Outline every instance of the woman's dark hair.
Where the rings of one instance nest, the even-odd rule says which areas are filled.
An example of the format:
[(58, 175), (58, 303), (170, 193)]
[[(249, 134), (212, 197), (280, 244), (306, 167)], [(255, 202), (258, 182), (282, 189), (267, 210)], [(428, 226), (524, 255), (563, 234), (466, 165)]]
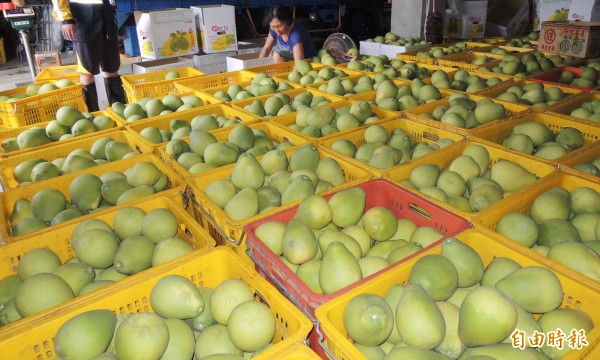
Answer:
[(283, 6), (279, 5), (276, 5), (271, 8), (267, 17), (267, 23), (270, 23), (272, 19), (277, 19), (282, 22), (289, 24), (293, 23), (293, 18), (291, 9), (288, 7)]

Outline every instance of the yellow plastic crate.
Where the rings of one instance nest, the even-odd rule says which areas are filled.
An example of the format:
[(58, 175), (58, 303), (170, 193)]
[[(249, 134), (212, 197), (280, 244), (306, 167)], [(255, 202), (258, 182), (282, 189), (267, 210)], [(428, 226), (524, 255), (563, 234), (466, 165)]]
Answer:
[[(335, 97), (338, 99), (347, 99), (355, 95), (342, 96), (334, 94), (329, 93), (326, 91), (319, 88), (322, 86), (327, 86), (328, 80), (324, 82), (316, 83), (304, 86), (303, 88), (319, 91), (330, 96)], [(356, 84), (361, 77), (367, 76), (373, 79), (375, 73), (370, 72), (366, 72), (361, 75), (356, 75), (345, 77), (340, 79), (346, 80), (350, 80)]]
[[(201, 93), (207, 94), (220, 102), (224, 101), (214, 95), (221, 90), (227, 93), (230, 86), (234, 84), (228, 84), (230, 85), (225, 85), (207, 89), (202, 90)], [(284, 82), (288, 84), (291, 88), (287, 90), (282, 91), (289, 91), (293, 89), (302, 88), (302, 86), (298, 84), (287, 81), (279, 80), (280, 79), (272, 79), (278, 84)], [(240, 86), (244, 89), (250, 85), (251, 85), (251, 81), (245, 81), (238, 83), (235, 84)], [(242, 100), (237, 100), (233, 100), (225, 103), (227, 103), (238, 101)], [(253, 96), (247, 99), (252, 99), (257, 98)], [(276, 91), (276, 93), (278, 92), (280, 91)]]
[[(280, 143), (287, 142), (295, 146), (301, 145), (307, 143), (306, 139), (297, 135), (291, 131), (266, 122), (258, 122), (247, 126), (252, 129), (261, 130), (265, 132), (269, 139), (276, 141)], [(205, 176), (206, 172), (199, 174), (193, 174), (178, 163), (176, 159), (169, 155), (166, 150), (167, 145), (165, 144), (160, 146), (156, 149), (157, 154), (164, 163), (182, 176), (187, 179)], [(213, 132), (212, 133), (219, 142), (225, 142), (229, 141), (229, 135), (233, 127), (218, 130)], [(189, 137), (181, 139), (189, 144)]]
[(576, 169), (573, 167), (576, 165), (592, 161), (600, 156), (600, 142), (596, 142), (582, 151), (577, 152), (565, 157), (559, 161), (559, 167), (562, 172), (577, 176), (588, 180), (594, 182), (600, 183), (600, 177), (589, 174)]
[(499, 64), (501, 60), (504, 55), (498, 55), (489, 53), (469, 52), (461, 52), (463, 53), (452, 54), (447, 56), (441, 57), (437, 59), (437, 63), (441, 66), (456, 68), (469, 71), (474, 71), (478, 69), (483, 64), (472, 64), (469, 62), (476, 58), (482, 56), (486, 56), (492, 60), (486, 62), (486, 65), (490, 66)]
[[(298, 204), (300, 202), (294, 202), (254, 216), (242, 221), (237, 221), (232, 219), (205, 194), (205, 188), (215, 180), (224, 179), (231, 175), (234, 165), (232, 164), (212, 171), (203, 176), (188, 181), (188, 185), (187, 190), (193, 203), (195, 216), (198, 222), (209, 231), (211, 235), (217, 241), (217, 245), (233, 245), (243, 252), (245, 251), (245, 246), (239, 246), (245, 244), (245, 235), (243, 231), (243, 227), (252, 222), (273, 214), (276, 212), (290, 208)], [(329, 190), (338, 190), (350, 187), (357, 184), (371, 179), (374, 175), (365, 169), (357, 166), (343, 159), (337, 157), (321, 149), (318, 149), (321, 158), (326, 157), (335, 159), (340, 165), (344, 173), (346, 182), (339, 186), (335, 187)], [(296, 149), (287, 149), (285, 153), (289, 155)]]
[[(292, 101), (297, 95), (309, 92), (313, 94), (313, 98), (319, 97), (323, 97), (331, 102), (331, 103), (339, 101), (343, 99), (342, 97), (330, 94), (311, 87), (304, 88), (300, 88), (292, 90), (288, 90), (281, 93), (289, 96)], [(251, 115), (258, 116), (244, 109), (245, 106), (252, 104), (256, 100), (260, 101), (264, 105), (266, 100), (274, 96), (274, 94), (265, 95), (241, 100), (232, 101), (229, 105), (233, 108), (247, 113)]]
[[(521, 166), (538, 177), (538, 181), (520, 191), (514, 193), (499, 201), (492, 205), (486, 210), (496, 208), (512, 201), (520, 201), (522, 194), (526, 192), (538, 183), (545, 177), (555, 174), (558, 170), (555, 166), (522, 156), (513, 152), (472, 140), (467, 140), (447, 146), (444, 151), (426, 155), (405, 165), (394, 168), (384, 174), (384, 178), (397, 183), (401, 186), (405, 187), (401, 182), (408, 179), (411, 172), (415, 167), (424, 164), (434, 164), (440, 169), (447, 167), (456, 157), (460, 156), (465, 148), (471, 144), (478, 144), (483, 146), (487, 149), (490, 156), (490, 166), (502, 160), (506, 160)], [(478, 216), (478, 212), (465, 212), (418, 191), (409, 189), (410, 190), (416, 192), (421, 196), (467, 219)]]
[(90, 310), (109, 309), (118, 314), (132, 314), (152, 310), (149, 297), (152, 289), (161, 278), (171, 275), (178, 275), (188, 278), (196, 285), (214, 288), (228, 279), (240, 279), (249, 285), (255, 295), (255, 300), (267, 303), (276, 320), (276, 327), (273, 345), (255, 357), (257, 360), (278, 359), (278, 353), (294, 344), (300, 344), (307, 336), (313, 324), (281, 294), (250, 266), (244, 263), (230, 249), (218, 248), (206, 253), (199, 253), (163, 267), (159, 270), (149, 272), (134, 282), (117, 286), (105, 292), (75, 303), (69, 308), (59, 312), (48, 314), (44, 319), (10, 332), (0, 334), (0, 343), (6, 359), (40, 359), (49, 360), (57, 358), (53, 348), (53, 338), (61, 325), (74, 316)]
[[(192, 109), (176, 112), (172, 112), (179, 114), (186, 112), (192, 111), (211, 105), (223, 103), (223, 101), (211, 95), (201, 91), (187, 91), (189, 92), (174, 94), (179, 97), (189, 96), (191, 95), (196, 96), (202, 100), (203, 104), (202, 106), (193, 108)], [(126, 119), (122, 118), (120, 115), (113, 111), (112, 107), (105, 109), (112, 114), (125, 124), (129, 124)], [(143, 98), (138, 98), (133, 96), (127, 95), (128, 99), (128, 103), (133, 103)], [(135, 122), (143, 121), (158, 118), (165, 115), (158, 115), (153, 117), (136, 120)], [(162, 100), (163, 97), (157, 97), (157, 99)]]
[(397, 54), (396, 58), (403, 61), (419, 63), (432, 65), (436, 65), (436, 59), (434, 58), (423, 57), (417, 56), (417, 54), (425, 51), (429, 51), (436, 47), (440, 46), (431, 46), (433, 47), (420, 49)]
[[(343, 98), (345, 99), (355, 101), (359, 100), (368, 101), (373, 104), (375, 103), (376, 95), (376, 91), (367, 91), (359, 94), (351, 95)], [(412, 87), (412, 81), (408, 80), (393, 79), (393, 82), (400, 88), (404, 86)], [(441, 92), (442, 98), (445, 98), (453, 94), (455, 91), (447, 89), (437, 89)], [(430, 83), (430, 79), (427, 79), (423, 82), (426, 84)], [(400, 110), (397, 114), (401, 115)], [(392, 111), (391, 109), (386, 111)]]
[(51, 80), (69, 79), (74, 82), (79, 82), (80, 74), (77, 70), (77, 65), (66, 65), (64, 66), (53, 66), (44, 68), (34, 79), (35, 83), (39, 83)]
[[(314, 68), (312, 69), (318, 72), (321, 69), (326, 68), (330, 68), (334, 70), (338, 69), (343, 71), (347, 75), (337, 77), (340, 79), (344, 79), (351, 76), (364, 75), (364, 73), (360, 71), (345, 69), (341, 68), (337, 68), (334, 66), (323, 66), (319, 68)], [(290, 72), (287, 72), (278, 74), (273, 77), (276, 81), (286, 81), (292, 85), (296, 85), (305, 86), (298, 83), (295, 83), (289, 80), (288, 77)], [(314, 84), (321, 84), (327, 82), (327, 80), (325, 81), (313, 83)]]
[[(418, 69), (422, 68), (426, 69), (431, 73), (435, 72), (437, 70), (441, 70), (447, 73), (449, 76), (457, 71), (457, 69), (455, 68), (442, 65), (438, 64), (439, 65), (433, 65), (420, 63), (416, 63)], [(405, 81), (409, 79), (404, 79), (400, 77), (393, 77), (390, 79), (396, 80), (400, 80)], [(426, 77), (428, 78), (421, 79), (424, 81), (428, 79), (430, 79), (430, 77)]]
[[(189, 95), (194, 95), (200, 98), (204, 102), (204, 106), (217, 103), (221, 103), (223, 101), (215, 97), (200, 91), (187, 91), (185, 92), (173, 92), (171, 93), (181, 97)], [(127, 101), (129, 103), (136, 102), (146, 96), (139, 97), (126, 93)], [(157, 94), (156, 96), (153, 96), (153, 98), (161, 99), (168, 94), (160, 95)]]
[[(415, 143), (421, 141), (431, 144), (436, 142), (437, 140), (446, 138), (451, 139), (457, 142), (464, 140), (465, 136), (441, 129), (436, 128), (405, 119), (392, 119), (377, 124), (386, 130), (389, 138), (394, 129), (401, 129), (410, 134)], [(388, 169), (383, 170), (372, 167), (359, 160), (344, 155), (332, 149), (332, 145), (337, 141), (341, 139), (347, 140), (353, 143), (357, 148), (365, 144), (364, 135), (369, 126), (359, 128), (355, 131), (337, 136), (332, 137), (326, 140), (318, 142), (319, 146), (341, 158), (358, 166), (366, 167), (370, 171), (381, 177)], [(406, 163), (397, 165), (401, 166)]]
[[(257, 66), (245, 69), (246, 70), (257, 74), (260, 73), (264, 73), (271, 77), (275, 76), (279, 74), (288, 73), (293, 71), (295, 65), (295, 61), (285, 61), (287, 62), (276, 63), (265, 65)], [(310, 64), (315, 71), (325, 66), (319, 63), (314, 63), (314, 62)]]
[(577, 188), (587, 187), (600, 192), (600, 183), (590, 181), (571, 174), (557, 173), (540, 181), (526, 192), (520, 195), (518, 201), (504, 203), (502, 206), (487, 210), (473, 219), (474, 226), (480, 230), (506, 243), (514, 248), (538, 258), (545, 263), (552, 267), (557, 268), (587, 283), (596, 288), (600, 289), (600, 282), (594, 280), (576, 271), (558, 263), (541, 254), (505, 237), (496, 232), (496, 226), (503, 216), (511, 212), (518, 212), (529, 214), (532, 204), (537, 197), (543, 193), (553, 188), (558, 187), (568, 190), (570, 192)]
[(251, 81), (256, 75), (256, 73), (244, 70), (238, 70), (240, 71), (229, 72), (217, 74), (182, 80), (175, 80), (174, 85), (179, 93), (183, 93), (191, 91), (202, 91), (206, 89), (227, 85), (231, 85), (247, 81)]
[[(373, 94), (372, 99), (373, 101), (375, 98), (375, 90), (356, 94), (352, 94), (341, 96), (333, 94), (330, 94), (325, 91), (320, 89), (322, 85), (323, 86), (327, 86), (327, 82), (323, 82), (321, 83), (313, 84), (305, 86), (305, 88), (317, 90), (342, 99), (351, 100), (365, 100), (366, 94)], [(356, 75), (348, 77), (343, 78), (343, 80), (349, 80), (353, 81), (356, 85), (360, 79), (366, 76), (371, 78), (373, 85), (375, 80), (374, 79), (377, 73), (370, 72), (366, 72), (361, 75)], [(398, 87), (407, 86), (412, 87), (412, 81), (410, 80), (398, 78), (388, 78)], [(424, 82), (427, 83), (429, 79), (425, 79)], [(371, 96), (366, 96), (369, 98)]]
[(305, 345), (301, 344), (295, 344), (284, 350), (276, 354), (277, 358), (291, 360), (320, 360), (323, 359), (314, 352), (311, 348)]
[(14, 179), (14, 170), (16, 166), (25, 161), (33, 159), (43, 159), (47, 161), (51, 161), (57, 158), (65, 157), (74, 150), (79, 149), (83, 149), (89, 151), (94, 143), (99, 139), (105, 137), (109, 137), (115, 141), (123, 142), (128, 144), (132, 150), (144, 154), (153, 152), (153, 148), (149, 146), (128, 130), (118, 130), (108, 134), (92, 136), (87, 138), (65, 143), (59, 143), (52, 147), (50, 151), (46, 149), (35, 150), (12, 156), (6, 158), (0, 159), (0, 181), (4, 189), (11, 189), (19, 187), (19, 183)]
[[(124, 123), (120, 117), (110, 110), (108, 111), (100, 111), (92, 113), (92, 115), (97, 116), (103, 115), (107, 116), (113, 120), (114, 126), (113, 128), (99, 131), (84, 135), (50, 143), (26, 149), (18, 150), (7, 152), (0, 148), (0, 157), (14, 156), (23, 153), (41, 149), (48, 149), (58, 144), (69, 143), (78, 140), (88, 138), (94, 136), (107, 134), (123, 128)], [(19, 128), (0, 130), (0, 143), (10, 138), (15, 138), (24, 131), (34, 127), (46, 127), (49, 121), (31, 125)]]
[[(578, 130), (583, 134), (584, 142), (583, 147), (573, 151), (579, 153), (594, 143), (600, 141), (600, 127), (593, 126), (564, 119), (545, 114), (533, 113), (527, 113), (516, 117), (508, 121), (501, 122), (492, 127), (486, 127), (479, 129), (475, 129), (472, 134), (472, 138), (477, 138), (503, 148), (506, 148), (502, 144), (511, 134), (515, 126), (527, 122), (534, 122), (543, 124), (547, 127), (555, 134), (565, 128), (574, 128)], [(561, 160), (565, 158), (568, 154), (560, 158), (552, 160), (547, 160), (528, 154), (513, 150), (521, 155), (554, 165), (557, 165)]]
[[(297, 112), (293, 112), (287, 114), (271, 118), (268, 121), (282, 127), (287, 128), (296, 123)], [(377, 115), (380, 119), (379, 121), (392, 119), (400, 117), (400, 113), (398, 112), (390, 111), (376, 106), (372, 106), (372, 112)], [(356, 129), (350, 129), (326, 136), (318, 138), (312, 137), (291, 129), (289, 130), (305, 138), (309, 142), (314, 142), (323, 141), (331, 138), (331, 137), (349, 133)], [(348, 100), (342, 100), (340, 101), (319, 106), (319, 108), (324, 107), (330, 107), (336, 109), (352, 105), (353, 102)]]
[[(164, 70), (139, 74), (126, 75), (121, 77), (126, 94), (137, 99), (145, 97), (161, 98), (169, 94), (174, 94), (178, 93), (177, 89), (175, 88), (174, 81), (179, 80), (184, 80), (202, 76), (204, 76), (204, 73), (192, 67), (184, 67), (173, 70)], [(178, 79), (165, 80), (165, 75), (171, 71), (175, 71), (181, 75)]]
[[(432, 127), (435, 127), (470, 137), (476, 129), (492, 128), (511, 117), (521, 113), (529, 111), (528, 107), (494, 99), (493, 102), (504, 105), (505, 110), (505, 117), (476, 127), (472, 129), (463, 128), (443, 123), (440, 121), (429, 119), (419, 115), (425, 113), (431, 114), (439, 106), (448, 106), (449, 102), (448, 98), (442, 98), (440, 100), (408, 109), (404, 111), (405, 116), (410, 119)], [(467, 96), (476, 102), (484, 99), (484, 97), (470, 94)]]
[(570, 120), (579, 122), (583, 122), (595, 126), (600, 126), (600, 123), (587, 120), (580, 118), (570, 116), (570, 113), (577, 108), (581, 106), (581, 104), (587, 101), (600, 100), (600, 93), (596, 92), (588, 93), (583, 95), (575, 97), (571, 97), (568, 101), (563, 102), (560, 104), (547, 111), (547, 114)]
[[(175, 113), (171, 113), (167, 115), (141, 120), (128, 124), (126, 127), (137, 135), (147, 144), (155, 148), (161, 144), (154, 144), (139, 134), (145, 127), (154, 127), (158, 129), (166, 130), (170, 130), (170, 121), (176, 119), (183, 120), (189, 123), (195, 117), (199, 115), (212, 114), (217, 114), (225, 117), (229, 119), (234, 119), (247, 125), (260, 121), (259, 118), (246, 112), (241, 111), (224, 104), (215, 104), (213, 105), (200, 107), (183, 112)], [(219, 129), (213, 131), (219, 131)]]
[[(545, 90), (552, 87), (560, 88), (565, 95), (563, 99), (552, 104), (546, 107), (538, 107), (520, 104), (518, 105), (526, 106), (533, 111), (542, 113), (547, 111), (551, 111), (561, 105), (575, 100), (574, 96), (582, 96), (584, 92), (575, 88), (557, 86), (553, 86), (546, 84), (542, 84)], [(528, 84), (536, 82), (525, 80), (518, 80), (513, 82), (501, 83), (485, 89), (478, 94), (482, 96), (494, 98), (505, 92), (510, 86), (518, 86), (522, 88)]]
[[(501, 84), (513, 82), (514, 77), (506, 75), (489, 72), (485, 72), (469, 71), (465, 70), (472, 76), (477, 76), (483, 80), (487, 80), (494, 77), (498, 78), (502, 81), (495, 85), (496, 86)], [(479, 95), (490, 87), (486, 87), (474, 93), (469, 93), (449, 88), (444, 90), (448, 91), (465, 93), (471, 95)], [(454, 72), (448, 73), (449, 81), (451, 82), (455, 79), (456, 71)], [(431, 77), (423, 82), (427, 84), (431, 84)]]
[[(135, 206), (147, 213), (155, 209), (162, 208), (168, 209), (175, 215), (179, 224), (177, 236), (193, 246), (195, 250), (206, 251), (213, 249), (216, 245), (214, 240), (195, 220), (185, 209), (186, 205), (182, 197), (171, 191), (161, 196), (142, 200), (138, 202), (116, 206), (92, 218), (104, 221), (112, 227), (117, 212), (126, 207)], [(19, 261), (27, 252), (37, 248), (44, 247), (53, 251), (60, 259), (62, 263), (76, 256), (70, 242), (71, 235), (79, 222), (75, 222), (46, 232), (42, 239), (38, 236), (26, 236), (20, 241), (4, 245), (0, 254), (0, 279), (16, 274)], [(5, 327), (1, 327), (0, 334), (4, 331)]]
[(477, 52), (482, 53), (491, 53), (491, 50), (497, 48), (506, 50), (509, 54), (518, 54), (532, 52), (536, 50), (532, 48), (524, 48), (508, 46), (499, 45), (495, 45), (493, 46), (484, 46), (477, 49)]
[[(3, 241), (7, 243), (18, 241), (28, 236), (40, 236), (50, 230), (68, 223), (80, 222), (86, 217), (80, 217), (55, 225), (43, 228), (25, 235), (15, 236), (11, 236), (11, 223), (10, 219), (13, 208), (17, 200), (24, 198), (30, 200), (39, 190), (47, 188), (59, 190), (64, 194), (68, 202), (71, 202), (71, 197), (69, 191), (69, 187), (72, 181), (83, 173), (92, 174), (98, 176), (111, 171), (118, 171), (123, 172), (132, 167), (138, 162), (147, 161), (152, 163), (163, 173), (168, 177), (168, 184), (164, 191), (171, 189), (183, 191), (184, 187), (183, 179), (179, 175), (162, 163), (156, 155), (150, 154), (145, 154), (89, 168), (81, 172), (66, 174), (58, 178), (46, 180), (42, 182), (34, 183), (25, 187), (9, 190), (4, 192), (0, 192), (0, 236)], [(158, 193), (150, 196), (157, 196)]]
[[(415, 263), (424, 256), (432, 254), (441, 254), (441, 244), (406, 261), (393, 269), (354, 289), (318, 307), (316, 311), (318, 321), (316, 329), (326, 337), (324, 344), (331, 358), (336, 358), (340, 360), (367, 360), (347, 336), (343, 323), (343, 316), (344, 310), (349, 301), (359, 294), (373, 294), (383, 297), (394, 284), (408, 284), (410, 271)], [(485, 266), (489, 265), (495, 257), (504, 257), (512, 259), (522, 266), (539, 266), (546, 267), (553, 271), (560, 281), (564, 292), (561, 308), (574, 308), (586, 312), (592, 319), (595, 325), (600, 322), (600, 311), (597, 306), (600, 290), (590, 287), (585, 283), (562, 272), (546, 265), (535, 258), (513, 248), (507, 244), (475, 230), (468, 230), (456, 236), (461, 241), (475, 250), (480, 256)], [(600, 328), (596, 327), (586, 335), (589, 346), (580, 350), (572, 350), (564, 359), (569, 360), (586, 358), (591, 359), (598, 358), (600, 355), (596, 345), (600, 336)]]
[[(83, 99), (82, 85), (78, 83), (62, 89), (55, 90), (47, 93), (28, 97), (11, 102), (0, 102), (0, 126), (7, 128), (18, 128), (41, 123), (55, 119), (57, 110), (63, 106), (70, 106), (76, 108), (81, 111), (87, 111), (87, 107)], [(24, 93), (27, 86), (19, 87), (18, 88), (0, 92), (0, 96), (9, 96)], [(51, 80), (52, 84), (57, 80)]]

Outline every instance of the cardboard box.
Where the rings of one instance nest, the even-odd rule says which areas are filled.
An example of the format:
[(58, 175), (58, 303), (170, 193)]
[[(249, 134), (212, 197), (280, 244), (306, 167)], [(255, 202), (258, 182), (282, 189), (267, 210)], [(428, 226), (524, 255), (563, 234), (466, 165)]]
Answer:
[(227, 66), (227, 71), (234, 71), (262, 65), (272, 64), (273, 60), (272, 56), (267, 56), (263, 58), (258, 58), (259, 53), (247, 53), (249, 54), (244, 54), (229, 56), (228, 55), (226, 60)]
[(227, 72), (227, 56), (233, 56), (237, 54), (234, 50), (230, 52), (224, 52), (213, 54), (206, 54), (202, 52), (193, 56), (193, 67), (198, 70), (203, 72), (207, 75), (217, 74), (220, 73)]
[(481, 1), (460, 1), (456, 0), (453, 4), (447, 11), (444, 18), (444, 37), (465, 39), (474, 38), (480, 38), (484, 36), (486, 23), (487, 11), (487, 0)]
[(423, 44), (416, 44), (412, 46), (401, 46), (385, 44), (381, 44), (380, 53), (387, 56), (389, 58), (396, 58), (398, 53), (404, 53), (410, 51), (422, 49), (432, 47), (431, 43), (427, 43)]
[[(541, 29), (541, 24), (546, 21), (557, 21), (568, 20), (568, 16), (571, 2), (571, 0), (533, 0), (533, 4), (535, 16), (533, 22), (533, 30), (537, 31)], [(585, 0), (590, 1), (592, 0)]]
[(196, 21), (198, 37), (202, 42), (202, 49), (204, 53), (214, 53), (232, 51), (237, 51), (237, 41), (235, 17), (235, 6), (222, 5), (192, 6), (191, 8), (194, 14)]
[(136, 74), (144, 73), (163, 70), (168, 70), (185, 67), (189, 67), (193, 66), (192, 57), (177, 57), (175, 58), (171, 58), (156, 60), (151, 60), (139, 62), (133, 64), (133, 73)]
[[(110, 106), (108, 102), (106, 89), (104, 82), (104, 77), (100, 74), (95, 75), (95, 81), (96, 89), (98, 97), (99, 109), (104, 110)], [(142, 61), (141, 57), (130, 57), (126, 58), (121, 58), (121, 63), (120, 67), (118, 71), (120, 76), (133, 74), (133, 64)]]
[(579, 21), (584, 21), (593, 22), (600, 21), (600, 0), (571, 0), (571, 3), (569, 13), (568, 20)]
[(192, 10), (188, 9), (174, 8), (176, 9), (167, 9), (147, 11), (136, 11), (134, 14), (136, 21), (136, 27), (141, 56), (146, 59), (160, 59), (196, 53), (198, 50), (198, 43), (195, 31), (196, 27)]
[(260, 53), (260, 52), (264, 46), (265, 42), (265, 38), (257, 38), (259, 39), (255, 39), (244, 41), (239, 41), (238, 44), (238, 54)]
[(556, 53), (562, 55), (569, 55), (581, 58), (595, 58), (600, 56), (600, 22), (566, 21), (558, 22), (543, 22), (540, 34), (538, 50), (548, 52)]
[(509, 0), (503, 1), (501, 0), (490, 3), (490, 7), (487, 14), (485, 33), (489, 36), (496, 36), (509, 37), (518, 36), (524, 32), (529, 23), (529, 0)]
[(381, 43), (373, 42), (360, 41), (360, 45), (359, 43), (360, 48), (359, 50), (360, 54), (369, 55), (374, 55), (376, 56), (381, 54)]

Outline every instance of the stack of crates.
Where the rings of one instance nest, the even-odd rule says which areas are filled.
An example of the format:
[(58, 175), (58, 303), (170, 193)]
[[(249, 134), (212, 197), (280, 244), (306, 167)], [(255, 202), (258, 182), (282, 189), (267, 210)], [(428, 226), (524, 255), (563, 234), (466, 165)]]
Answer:
[[(50, 141), (33, 141), (22, 133), (48, 132), (56, 126), (56, 111), (66, 104), (85, 112), (79, 83), (73, 86), (80, 97), (69, 98), (70, 87), (47, 94), (0, 103), (0, 115), (13, 109), (13, 116), (1, 116), (0, 181), (6, 191), (0, 193), (0, 237), (0, 282), (19, 275), (19, 265), (33, 250), (53, 251), (61, 264), (77, 260), (80, 224), (104, 224), (117, 234), (118, 217), (133, 211), (146, 215), (158, 211), (170, 211), (182, 249), (163, 263), (157, 263), (117, 281), (20, 319), (14, 317), (0, 329), (0, 354), (7, 358), (58, 358), (53, 341), (60, 327), (75, 316), (91, 310), (108, 309), (119, 315), (153, 312), (152, 289), (166, 276), (181, 276), (196, 286), (214, 288), (229, 280), (243, 281), (251, 289), (253, 300), (267, 304), (276, 323), (271, 345), (255, 357), (259, 359), (369, 359), (355, 335), (345, 327), (344, 308), (358, 295), (384, 296), (393, 286), (411, 286), (411, 270), (423, 259), (444, 256), (447, 244), (460, 241), (481, 259), (481, 271), (498, 258), (508, 258), (523, 268), (533, 266), (551, 272), (561, 286), (563, 297), (558, 307), (582, 310), (595, 325), (585, 333), (588, 345), (568, 352), (567, 359), (598, 358), (600, 280), (579, 263), (559, 262), (498, 232), (499, 222), (510, 213), (530, 216), (537, 197), (559, 187), (567, 192), (586, 191), (590, 198), (600, 199), (600, 128), (594, 118), (575, 117), (600, 107), (598, 90), (565, 86), (555, 81), (562, 68), (521, 77), (494, 72), (507, 52), (519, 58), (535, 52), (530, 49), (509, 47), (495, 39), (482, 42), (466, 42), (464, 52), (432, 59), (420, 57), (415, 53), (400, 54), (379, 71), (353, 70), (346, 64), (329, 65), (310, 63), (315, 73), (329, 67), (345, 86), (346, 96), (326, 92), (328, 80), (313, 84), (290, 82), (295, 62), (286, 62), (207, 76), (192, 68), (177, 69), (180, 78), (165, 80), (168, 70), (122, 77), (129, 104), (172, 94), (179, 96), (194, 95), (202, 100), (203, 106), (141, 119), (123, 119), (115, 108), (89, 115), (87, 121), (98, 126), (96, 131), (83, 131), (64, 126), (67, 134)], [(276, 152), (284, 164), (278, 169), (289, 182), (302, 175), (312, 182), (312, 190), (328, 201), (342, 192), (364, 193), (364, 211), (381, 207), (394, 214), (399, 223), (425, 228), (440, 235), (408, 256), (373, 271), (346, 286), (326, 294), (305, 283), (283, 251), (276, 253), (273, 244), (261, 240), (259, 228), (266, 223), (287, 224), (298, 218), (303, 198), (281, 203), (282, 188), (263, 168), (264, 183), (253, 191), (262, 207), (242, 220), (214, 195), (215, 188), (240, 174), (238, 159), (250, 153), (261, 168), (268, 152)], [(415, 107), (391, 109), (383, 107), (376, 90), (353, 94), (352, 87), (362, 81), (391, 81), (406, 96), (416, 86), (432, 86), (431, 74), (442, 70), (451, 84), (459, 74), (475, 80), (495, 80), (474, 93), (442, 87), (439, 100), (419, 101)], [(565, 129), (579, 132), (581, 145), (549, 160), (508, 146), (506, 139), (523, 124), (548, 128), (548, 141)], [(476, 187), (467, 177), (491, 177), (493, 166), (507, 162), (531, 174), (531, 181), (513, 192), (501, 190), (502, 195), (480, 211), (474, 211), (476, 199), (469, 199)], [(464, 184), (463, 192), (455, 196), (440, 196), (440, 189), (413, 183), (415, 168), (443, 174), (475, 150), (487, 155), (470, 161), (476, 164), (477, 176), (455, 169)], [(505, 116), (491, 122), (463, 127), (439, 120), (441, 110), (448, 111), (460, 102), (502, 104)], [(31, 220), (33, 229), (19, 224), (21, 208), (27, 209), (47, 190), (79, 214), (51, 221)], [(545, 89), (558, 88), (567, 96), (544, 107), (509, 102), (497, 98), (500, 94), (537, 83)], [(302, 102), (307, 100), (322, 113), (339, 117), (369, 106), (369, 119), (347, 129), (337, 129), (337, 119), (331, 121), (329, 131), (321, 131), (325, 125), (307, 117)], [(326, 183), (326, 171), (318, 165), (292, 168), (290, 164), (309, 152), (319, 162), (335, 168), (340, 177)], [(38, 81), (49, 82), (77, 75), (72, 67), (50, 68), (40, 74)], [(576, 223), (582, 237), (577, 245), (596, 249), (597, 235), (588, 224)], [(406, 61), (421, 70), (410, 79), (390, 78), (391, 66), (401, 67)], [(79, 201), (78, 183), (93, 184), (92, 178), (100, 190), (97, 198)], [(130, 198), (110, 198), (111, 192), (126, 188), (144, 187), (144, 191)], [(394, 161), (382, 164), (369, 161), (380, 148), (391, 151)], [(142, 166), (158, 170), (154, 179), (135, 178), (133, 169)], [(290, 109), (267, 114), (266, 105), (279, 102)], [(252, 134), (254, 143), (241, 145), (236, 143), (239, 133)], [(332, 223), (313, 232), (316, 239), (327, 230), (343, 230)], [(491, 60), (482, 67), (469, 62), (482, 55)], [(110, 144), (119, 148), (119, 157), (108, 156)], [(508, 345), (510, 355), (517, 358), (520, 350)], [(427, 275), (439, 279), (449, 276), (432, 271)], [(475, 355), (482, 349), (467, 348), (465, 354)], [(59, 173), (39, 173), (44, 166)], [(405, 350), (388, 348), (383, 344), (380, 352)], [(222, 151), (207, 155), (208, 147)], [(371, 239), (369, 246), (385, 244)], [(575, 69), (583, 62), (567, 64)]]

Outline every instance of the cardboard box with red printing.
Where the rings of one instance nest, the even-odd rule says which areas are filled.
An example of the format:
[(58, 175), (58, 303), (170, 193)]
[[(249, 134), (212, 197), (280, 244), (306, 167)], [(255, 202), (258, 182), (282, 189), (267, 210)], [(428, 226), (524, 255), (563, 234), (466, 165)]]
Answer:
[(562, 55), (569, 55), (581, 58), (594, 58), (600, 56), (600, 22), (568, 21), (557, 21), (555, 22), (544, 22), (540, 33), (538, 50), (546, 52), (556, 53)]

